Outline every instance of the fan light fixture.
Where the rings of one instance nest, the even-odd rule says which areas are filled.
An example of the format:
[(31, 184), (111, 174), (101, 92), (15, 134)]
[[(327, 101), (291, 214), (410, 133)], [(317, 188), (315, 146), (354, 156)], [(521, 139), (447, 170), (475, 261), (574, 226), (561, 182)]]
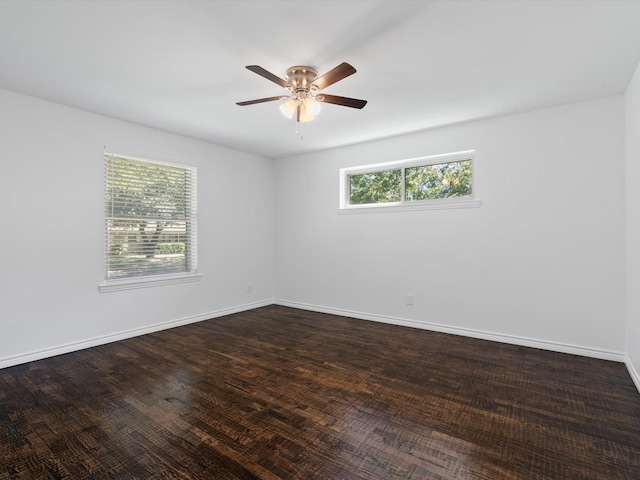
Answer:
[(292, 118), (296, 113), (299, 106), (301, 108), (299, 122), (307, 122), (312, 121), (321, 109), (321, 103), (312, 96), (308, 96), (303, 99), (297, 99), (294, 97), (284, 97), (288, 99), (285, 103), (281, 104), (279, 108), (283, 115), (288, 118)]
[(294, 99), (289, 99), (288, 101), (282, 104), (281, 104), (279, 108), (283, 115), (288, 118), (292, 118), (294, 114), (296, 111), (297, 105), (297, 101)]
[(321, 103), (316, 100), (315, 98), (309, 97), (304, 101), (305, 107), (305, 109), (308, 114), (314, 116), (314, 117), (320, 112), (321, 108)]

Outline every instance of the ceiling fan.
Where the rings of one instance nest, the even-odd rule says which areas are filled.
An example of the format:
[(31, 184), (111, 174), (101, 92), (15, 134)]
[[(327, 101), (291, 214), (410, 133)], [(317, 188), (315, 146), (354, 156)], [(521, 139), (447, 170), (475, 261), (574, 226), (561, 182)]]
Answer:
[(263, 98), (241, 102), (237, 102), (237, 105), (244, 106), (273, 101), (287, 101), (280, 105), (281, 112), (290, 119), (295, 113), (297, 122), (307, 122), (313, 120), (319, 111), (322, 103), (328, 103), (360, 109), (366, 105), (367, 101), (346, 97), (317, 93), (325, 88), (355, 73), (356, 69), (347, 63), (343, 63), (319, 77), (317, 70), (308, 66), (295, 66), (288, 69), (286, 73), (286, 80), (279, 77), (259, 66), (255, 65), (245, 66), (251, 71), (289, 90), (290, 94)]

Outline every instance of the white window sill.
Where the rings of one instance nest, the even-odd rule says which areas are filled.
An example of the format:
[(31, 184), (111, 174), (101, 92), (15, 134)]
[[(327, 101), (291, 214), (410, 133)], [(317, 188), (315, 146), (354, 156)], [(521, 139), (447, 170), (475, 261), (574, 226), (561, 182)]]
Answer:
[(182, 274), (160, 275), (149, 276), (147, 277), (130, 278), (115, 280), (105, 280), (99, 287), (99, 291), (103, 293), (115, 291), (144, 288), (183, 283), (196, 282), (201, 280), (202, 275), (197, 273), (184, 273)]
[(434, 201), (415, 203), (396, 203), (388, 204), (368, 205), (352, 206), (338, 209), (338, 214), (355, 214), (374, 213), (401, 212), (423, 210), (457, 209), (466, 208), (478, 208), (481, 204), (481, 200), (469, 199), (460, 199), (462, 200), (442, 201)]

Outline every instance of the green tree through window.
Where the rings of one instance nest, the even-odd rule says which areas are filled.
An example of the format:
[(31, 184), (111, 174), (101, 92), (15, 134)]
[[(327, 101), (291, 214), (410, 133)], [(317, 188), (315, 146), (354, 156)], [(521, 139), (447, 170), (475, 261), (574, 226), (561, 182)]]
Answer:
[(383, 203), (397, 202), (401, 200), (401, 170), (392, 170), (388, 171), (383, 171), (349, 176), (350, 193), (349, 196), (350, 204), (360, 204)]
[(411, 167), (405, 169), (405, 200), (410, 201), (464, 197), (472, 194), (471, 160), (454, 162), (440, 164)]

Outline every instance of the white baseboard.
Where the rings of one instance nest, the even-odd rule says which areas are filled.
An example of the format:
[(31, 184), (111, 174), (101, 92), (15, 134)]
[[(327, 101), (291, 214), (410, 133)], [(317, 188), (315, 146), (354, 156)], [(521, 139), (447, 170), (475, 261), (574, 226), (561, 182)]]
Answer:
[(620, 362), (625, 363), (630, 374), (640, 393), (640, 376), (624, 353), (560, 343), (544, 341), (471, 329), (467, 329), (420, 321), (327, 307), (278, 299), (274, 299), (247, 304), (165, 322), (148, 326), (66, 344), (10, 357), (0, 358), (0, 369), (92, 347), (163, 330), (224, 316), (274, 304), (283, 306), (353, 318), (416, 328), (433, 331), (511, 344)]
[(640, 375), (636, 369), (635, 368), (630, 359), (627, 356), (625, 363), (628, 371), (635, 385), (635, 386), (639, 393), (640, 393)]
[(277, 299), (274, 299), (274, 304), (284, 306), (354, 318), (398, 325), (451, 334), (523, 346), (558, 352), (626, 363), (626, 354), (618, 352), (547, 341), (483, 331), (449, 326), (427, 322), (353, 311), (326, 307)]
[(107, 335), (70, 343), (10, 357), (0, 358), (0, 369), (20, 364), (43, 359), (121, 340), (172, 328), (245, 311), (273, 304), (272, 300), (267, 300), (219, 310), (198, 315), (160, 323)]

